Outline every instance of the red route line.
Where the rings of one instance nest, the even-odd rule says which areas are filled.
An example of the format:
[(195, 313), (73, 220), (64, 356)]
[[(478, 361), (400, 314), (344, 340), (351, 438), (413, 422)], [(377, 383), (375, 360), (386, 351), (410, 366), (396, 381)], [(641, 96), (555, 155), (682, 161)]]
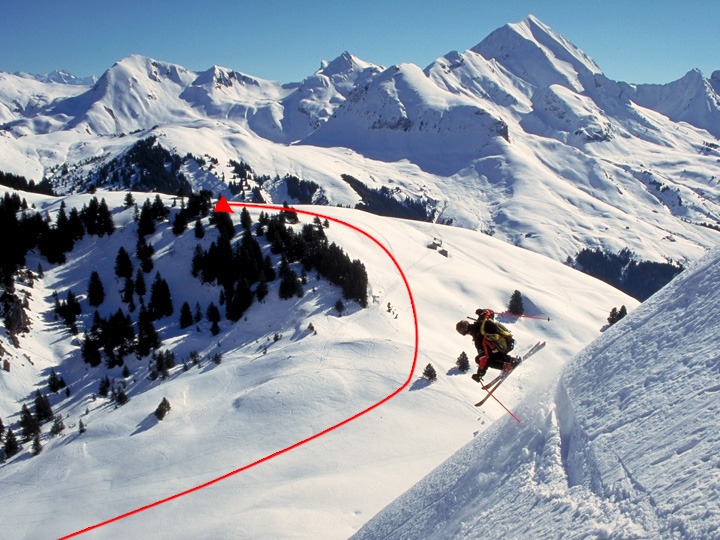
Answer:
[(402, 278), (409, 296), (413, 313), (415, 333), (414, 356), (411, 370), (407, 380), (400, 388), (377, 403), (347, 419), (312, 436), (229, 473), (187, 490), (97, 524), (59, 538), (58, 540), (66, 540), (115, 522), (200, 490), (276, 457), (324, 435), (362, 416), (383, 404), (398, 394), (407, 387), (411, 380), (415, 369), (417, 360), (419, 339), (417, 314), (414, 299), (406, 276), (395, 258), (386, 247), (368, 233), (353, 225), (339, 219), (304, 210), (266, 205), (243, 203), (227, 203), (231, 206), (237, 206), (278, 211), (290, 211), (302, 214), (326, 219), (345, 226), (365, 236), (371, 240), (385, 252), (395, 265)]

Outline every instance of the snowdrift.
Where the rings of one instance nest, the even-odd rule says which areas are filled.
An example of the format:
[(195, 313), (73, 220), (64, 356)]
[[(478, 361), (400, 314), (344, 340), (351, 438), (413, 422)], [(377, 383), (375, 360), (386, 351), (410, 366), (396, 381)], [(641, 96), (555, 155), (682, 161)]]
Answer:
[(495, 424), (369, 522), (352, 539), (375, 539), (568, 538), (717, 538), (720, 522), (720, 436), (717, 430), (720, 420), (720, 355), (716, 347), (720, 333), (717, 325), (720, 275), (720, 249), (716, 249), (582, 351), (565, 370), (559, 382), (544, 395), (528, 399), (517, 412), (523, 419), (521, 426), (509, 419)]

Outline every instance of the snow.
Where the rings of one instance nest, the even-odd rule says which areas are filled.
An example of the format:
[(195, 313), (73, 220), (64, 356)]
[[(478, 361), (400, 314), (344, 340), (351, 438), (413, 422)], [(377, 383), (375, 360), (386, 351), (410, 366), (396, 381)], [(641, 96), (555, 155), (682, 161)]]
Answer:
[[(454, 332), (454, 324), (483, 304), (501, 311), (516, 287), (524, 292), (529, 312), (550, 316), (552, 320), (510, 322), (521, 350), (541, 338), (549, 340), (548, 349), (507, 385), (504, 400), (509, 407), (548, 384), (566, 360), (597, 336), (611, 307), (624, 304), (632, 309), (637, 303), (621, 293), (559, 263), (476, 232), (432, 224), (388, 219), (348, 209), (327, 207), (320, 211), (367, 231), (392, 253), (407, 277), (416, 305), (419, 330), (418, 369), (411, 375), (414, 347), (414, 318), (408, 293), (390, 257), (366, 236), (333, 222), (326, 233), (352, 256), (364, 261), (370, 277), (371, 306), (363, 311), (350, 305), (347, 314), (339, 318), (333, 307), (340, 291), (311, 275), (304, 299), (278, 301), (275, 283), (265, 304), (255, 304), (237, 326), (221, 322), (222, 332), (215, 339), (207, 336), (207, 321), (200, 322), (201, 333), (179, 330), (175, 314), (158, 325), (166, 347), (172, 347), (179, 363), (167, 381), (146, 381), (147, 362), (128, 361), (133, 375), (126, 381), (129, 404), (114, 410), (104, 398), (93, 399), (99, 376), (79, 360), (79, 347), (60, 324), (39, 315), (52, 307), (51, 291), (57, 290), (63, 299), (68, 286), (79, 294), (84, 310), (81, 329), (90, 322), (84, 293), (91, 269), (97, 269), (108, 290), (113, 289), (113, 260), (120, 245), (133, 248), (136, 236), (131, 210), (114, 211), (119, 230), (103, 241), (85, 237), (65, 266), (45, 269), (45, 278), (32, 289), (35, 315), (31, 334), (19, 340), (35, 366), (20, 363), (20, 352), (8, 345), (13, 369), (0, 377), (0, 383), (14, 391), (0, 412), (7, 426), (16, 421), (19, 405), (43, 385), (51, 365), (71, 384), (71, 398), (50, 395), (54, 410), (65, 416), (66, 434), (54, 439), (43, 436), (44, 452), (31, 459), (28, 446), (0, 469), (4, 504), (2, 526), (12, 538), (57, 538), (198, 486), (289, 447), (366, 410), (412, 380), (403, 392), (370, 412), (307, 443), (196, 492), (98, 529), (92, 536), (112, 538), (122, 535), (185, 538), (242, 534), (255, 538), (346, 538), (383, 507), (505, 413), (500, 408), (474, 409), (479, 387), (453, 367), (463, 349), (472, 355), (472, 344)], [(218, 288), (200, 284), (189, 275), (189, 255), (196, 242), (190, 230), (175, 241), (167, 223), (150, 239), (156, 247), (155, 267), (170, 284), (177, 315), (181, 301), (207, 303), (219, 294)], [(440, 379), (428, 387), (418, 379), (423, 367), (432, 361)], [(195, 349), (203, 356), (202, 365), (183, 372), (181, 363)], [(153, 412), (164, 396), (173, 407), (162, 423), (155, 420)], [(101, 314), (113, 313), (121, 304), (115, 291), (101, 307)], [(431, 238), (441, 238), (449, 257), (426, 247)], [(124, 193), (101, 192), (111, 206), (120, 206)], [(79, 206), (89, 195), (74, 195), (67, 202)], [(219, 366), (208, 359), (218, 351), (224, 356)], [(76, 434), (80, 418), (88, 427), (86, 434)], [(120, 368), (113, 369), (110, 377), (121, 382)], [(208, 232), (202, 243), (208, 246), (215, 233)], [(47, 209), (53, 212), (61, 203), (56, 198)]]
[(515, 411), (523, 420), (519, 425), (508, 418), (495, 424), (376, 516), (352, 538), (463, 538), (640, 538), (715, 538), (720, 524), (720, 439), (715, 428), (720, 420), (720, 408), (716, 393), (720, 387), (717, 316), (720, 252), (717, 248), (592, 343), (571, 361), (557, 382), (524, 401)]
[[(133, 210), (122, 210), (123, 191), (99, 191), (111, 206), (118, 229), (112, 237), (82, 239), (64, 267), (45, 264), (45, 278), (17, 286), (21, 297), (28, 293), (32, 328), (17, 350), (0, 334), (11, 372), (0, 371), (0, 417), (11, 426), (54, 367), (71, 386), (71, 396), (49, 396), (68, 428), (60, 438), (43, 437), (43, 453), (30, 458), (29, 445), (0, 468), (1, 528), (9, 538), (57, 538), (234, 473), (222, 480), (89, 533), (92, 538), (346, 538), (359, 531), (358, 538), (554, 538), (560, 533), (571, 538), (709, 538), (717, 528), (717, 354), (708, 344), (718, 341), (714, 323), (717, 250), (639, 308), (637, 301), (561, 263), (584, 248), (630, 249), (646, 260), (696, 262), (718, 243), (718, 232), (699, 223), (720, 224), (720, 142), (717, 138), (718, 72), (708, 80), (696, 71), (669, 85), (635, 86), (607, 79), (592, 60), (533, 16), (498, 30), (470, 51), (448, 53), (423, 70), (409, 63), (383, 68), (344, 53), (299, 83), (283, 85), (216, 66), (201, 73), (139, 55), (123, 58), (92, 86), (51, 83), (0, 72), (0, 170), (38, 180), (52, 178), (61, 197), (20, 194), (53, 217), (62, 202), (80, 208), (92, 196), (75, 192), (77, 182), (150, 135), (171, 152), (217, 158), (214, 168), (189, 165), (182, 169), (195, 189), (210, 188), (232, 200), (221, 179), (232, 179), (231, 160), (248, 162), (259, 176), (295, 175), (320, 185), (329, 207), (301, 207), (345, 221), (372, 235), (395, 257), (407, 278), (417, 311), (391, 258), (369, 238), (334, 221), (326, 233), (369, 270), (371, 303), (365, 311), (352, 304), (341, 318), (334, 309), (339, 289), (311, 277), (304, 298), (280, 302), (275, 283), (265, 304), (254, 304), (245, 319), (210, 338), (206, 320), (184, 332), (177, 323), (181, 303), (216, 303), (220, 291), (189, 276), (190, 257), (197, 242), (190, 231), (176, 239), (166, 223), (150, 238), (156, 249), (155, 266), (173, 290), (175, 314), (157, 326), (179, 364), (166, 381), (148, 381), (148, 361), (129, 360), (133, 375), (125, 381), (117, 367), (109, 375), (126, 386), (131, 401), (117, 409), (95, 395), (102, 370), (89, 369), (79, 358), (79, 343), (51, 315), (53, 291), (78, 293), (84, 308), (80, 332), (91, 323), (85, 293), (90, 272), (97, 269), (109, 294), (100, 311), (105, 316), (121, 307), (112, 265), (120, 245), (133, 254), (136, 238)], [(540, 339), (549, 344), (506, 382), (498, 396), (522, 421), (518, 426), (494, 401), (476, 410), (480, 388), (453, 366), (462, 350), (473, 356), (471, 342), (454, 332), (454, 324), (483, 306), (502, 311), (514, 289), (522, 291), (528, 312), (552, 319), (509, 321), (521, 353)], [(426, 204), (438, 223), (420, 223), (380, 217), (348, 209), (360, 200), (342, 174)], [(288, 193), (280, 181), (270, 180), (262, 186), (271, 203), (281, 204)], [(601, 333), (611, 307), (628, 306), (631, 316)], [(439, 379), (430, 386), (418, 378), (427, 363), (435, 365)], [(173, 408), (161, 423), (152, 414), (164, 396)], [(202, 354), (202, 366), (181, 370), (192, 350)], [(410, 378), (409, 386), (384, 404), (342, 425), (398, 390)], [(27, 266), (34, 271), (43, 259), (31, 253)], [(448, 256), (426, 246), (437, 237)], [(419, 347), (413, 374), (416, 315)], [(224, 356), (219, 366), (209, 360), (217, 352)], [(215, 235), (211, 232), (200, 242), (207, 248)], [(76, 433), (81, 418), (89, 431)]]

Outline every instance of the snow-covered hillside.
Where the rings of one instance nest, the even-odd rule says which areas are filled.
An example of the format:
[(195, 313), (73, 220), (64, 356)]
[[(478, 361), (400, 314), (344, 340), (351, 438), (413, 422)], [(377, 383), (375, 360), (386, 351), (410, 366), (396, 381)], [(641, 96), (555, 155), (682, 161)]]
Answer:
[[(13, 538), (58, 538), (205, 483), (300, 442), (374, 405), (411, 380), (403, 392), (378, 408), (329, 433), (206, 488), (96, 530), (92, 537), (111, 538), (122, 536), (165, 538), (244, 536), (255, 538), (347, 538), (384, 506), (505, 413), (496, 405), (479, 412), (473, 405), (481, 389), (454, 366), (462, 350), (473, 355), (472, 342), (454, 332), (455, 322), (485, 305), (502, 311), (514, 289), (523, 292), (527, 313), (551, 317), (552, 321), (510, 321), (520, 351), (545, 338), (549, 346), (506, 384), (503, 401), (514, 408), (524, 395), (537, 393), (553, 381), (565, 362), (599, 334), (611, 308), (637, 303), (613, 288), (552, 260), (476, 232), (434, 224), (394, 220), (343, 208), (311, 208), (360, 228), (387, 248), (405, 273), (414, 299), (419, 331), (418, 368), (411, 374), (415, 347), (414, 316), (408, 291), (389, 255), (365, 235), (333, 221), (326, 234), (368, 267), (371, 304), (365, 310), (351, 304), (341, 318), (334, 308), (339, 289), (311, 276), (303, 299), (279, 301), (274, 283), (265, 304), (254, 304), (238, 324), (221, 321), (221, 333), (214, 338), (207, 333), (208, 322), (180, 331), (176, 315), (158, 321), (164, 348), (175, 351), (177, 365), (166, 380), (149, 381), (147, 361), (128, 360), (132, 375), (125, 379), (119, 366), (108, 371), (114, 384), (125, 386), (130, 402), (116, 409), (106, 398), (94, 397), (104, 368), (91, 368), (81, 361), (78, 341), (51, 314), (54, 289), (64, 298), (69, 287), (77, 293), (84, 311), (79, 323), (81, 335), (92, 319), (85, 295), (89, 273), (95, 268), (112, 293), (101, 307), (103, 317), (122, 305), (114, 285), (113, 259), (120, 246), (134, 246), (136, 239), (132, 210), (120, 210), (123, 193), (103, 193), (115, 211), (116, 233), (100, 242), (95, 237), (82, 239), (63, 266), (45, 266), (45, 276), (30, 288), (18, 284), (18, 293), (31, 292), (32, 332), (19, 336), (20, 350), (2, 340), (12, 371), (0, 372), (2, 420), (15, 428), (20, 406), (45, 387), (52, 366), (70, 386), (70, 396), (50, 394), (53, 411), (64, 416), (66, 429), (62, 437), (50, 438), (45, 426), (42, 453), (32, 457), (30, 444), (0, 468), (3, 504), (0, 526)], [(188, 273), (195, 239), (189, 230), (176, 240), (166, 223), (149, 239), (156, 246), (155, 266), (174, 290), (173, 303), (215, 300), (219, 288), (202, 284)], [(54, 214), (61, 201), (28, 194), (29, 202)], [(429, 386), (420, 381), (421, 370), (430, 362), (438, 370), (438, 381)], [(152, 413), (165, 396), (173, 408), (161, 423)], [(182, 363), (194, 349), (201, 354), (201, 363), (184, 372)], [(90, 195), (67, 197), (68, 206), (82, 206)], [(437, 237), (448, 256), (428, 247)], [(209, 229), (202, 243), (207, 246), (217, 233)], [(76, 432), (80, 419), (88, 427), (85, 434)], [(223, 355), (220, 365), (210, 360), (217, 352)], [(28, 266), (34, 267), (40, 259), (29, 257)]]
[(643, 259), (659, 262), (695, 260), (716, 242), (720, 216), (719, 71), (706, 78), (694, 69), (680, 80), (663, 85), (633, 85), (608, 79), (593, 60), (534, 16), (503, 26), (466, 52), (449, 51), (424, 69), (412, 64), (379, 67), (345, 52), (300, 82), (286, 84), (260, 79), (218, 65), (197, 73), (177, 65), (137, 55), (119, 60), (92, 86), (44, 83), (16, 75), (0, 74), (0, 170), (38, 181), (48, 177), (61, 193), (86, 190), (100, 170), (142, 138), (157, 137), (157, 143), (180, 157), (190, 154), (217, 161), (216, 167), (182, 171), (194, 187), (213, 185), (216, 192), (234, 176), (231, 161), (249, 163), (258, 177), (292, 174), (321, 186), (327, 205), (355, 205), (360, 199), (340, 178), (349, 174), (374, 189), (385, 188), (400, 201), (408, 199), (425, 206), (433, 221), (487, 232), (509, 242), (563, 261), (587, 247), (614, 253), (626, 247)]
[(720, 527), (720, 437), (717, 430), (720, 420), (720, 356), (716, 347), (720, 336), (717, 323), (720, 275), (720, 252), (717, 248), (586, 348), (565, 368), (559, 382), (525, 400), (517, 409), (523, 420), (521, 425), (505, 419), (479, 436), (369, 522), (353, 539), (488, 539), (615, 538), (696, 539), (717, 538)]
[[(581, 50), (533, 16), (500, 28), (468, 51), (449, 51), (424, 69), (412, 64), (380, 67), (345, 52), (298, 83), (272, 82), (217, 65), (199, 72), (136, 54), (121, 59), (90, 85), (61, 73), (46, 77), (0, 73), (0, 173), (16, 189), (33, 189), (21, 179), (51, 182), (57, 197), (19, 191), (13, 207), (3, 198), (2, 223), (21, 233), (5, 242), (44, 241), (27, 253), (25, 269), (12, 248), (1, 266), (3, 323), (16, 330), (0, 329), (0, 418), (19, 435), (21, 407), (47, 391), (51, 369), (63, 377), (70, 390), (48, 395), (53, 411), (64, 419), (66, 430), (56, 438), (43, 426), (40, 455), (32, 456), (32, 441), (0, 466), (0, 530), (9, 538), (42, 540), (64, 536), (206, 484), (212, 484), (87, 533), (94, 538), (347, 538), (360, 530), (358, 538), (545, 537), (562, 536), (708, 538), (717, 526), (717, 406), (717, 356), (706, 343), (715, 340), (713, 286), (718, 280), (717, 250), (636, 311), (638, 301), (579, 271), (579, 252), (636, 253), (638, 260), (691, 264), (720, 241), (720, 71), (706, 78), (696, 70), (668, 85), (635, 85), (611, 80)], [(298, 207), (330, 218), (326, 237), (366, 266), (369, 307), (348, 301), (341, 315), (336, 307), (343, 290), (309, 271), (303, 296), (281, 301), (278, 281), (268, 279), (269, 294), (234, 323), (223, 317), (216, 336), (207, 315), (211, 303), (220, 305), (221, 286), (192, 277), (195, 255), (222, 243), (208, 216), (201, 218), (202, 238), (189, 229), (176, 236), (171, 228), (189, 188), (214, 201), (316, 204)], [(129, 188), (140, 206), (159, 192), (171, 214), (145, 239), (155, 249), (147, 289), (157, 271), (172, 290), (174, 313), (155, 320), (164, 348), (176, 356), (166, 379), (148, 355), (111, 368), (83, 363), (80, 348), (94, 321), (88, 290), (93, 270), (107, 289), (97, 317), (139, 325), (140, 295), (115, 273), (116, 254), (124, 247), (137, 273), (141, 247), (134, 207), (124, 205)], [(527, 313), (551, 318), (509, 320), (520, 353), (541, 339), (548, 346), (514, 373), (497, 395), (522, 421), (517, 426), (496, 402), (474, 408), (482, 389), (454, 366), (461, 351), (474, 356), (471, 342), (454, 331), (455, 323), (482, 307), (503, 311), (515, 289), (522, 293)], [(93, 197), (106, 200), (117, 228), (112, 235), (79, 238), (63, 266), (48, 263), (49, 252), (61, 247), (60, 210), (92, 206)], [(82, 308), (76, 337), (54, 316), (55, 296), (65, 301), (72, 290)], [(239, 233), (221, 255), (233, 254), (233, 279), (260, 261), (247, 257)], [(97, 394), (104, 375), (130, 398), (123, 406)], [(601, 334), (610, 310), (624, 305), (632, 315)], [(180, 328), (180, 305), (198, 306), (196, 323)], [(4, 315), (24, 303), (31, 329)], [(278, 270), (283, 257), (266, 243), (260, 250)], [(375, 212), (427, 219), (415, 222), (358, 211), (356, 204)], [(432, 385), (419, 378), (429, 362), (439, 375)], [(153, 413), (165, 397), (172, 409), (161, 422)], [(373, 516), (417, 483), (416, 487), (367, 524)], [(632, 277), (650, 282), (656, 273), (646, 270)], [(614, 265), (624, 279), (637, 267)], [(240, 298), (240, 282), (226, 293)], [(259, 210), (251, 209), (256, 237)]]

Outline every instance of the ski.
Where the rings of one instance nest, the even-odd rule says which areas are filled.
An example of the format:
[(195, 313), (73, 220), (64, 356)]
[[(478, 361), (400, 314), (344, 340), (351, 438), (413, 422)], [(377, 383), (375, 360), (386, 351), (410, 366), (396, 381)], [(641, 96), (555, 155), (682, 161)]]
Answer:
[(513, 368), (507, 371), (503, 371), (487, 385), (483, 386), (483, 389), (487, 391), (488, 393), (482, 400), (475, 404), (476, 408), (482, 406), (493, 394), (497, 389), (518, 366), (527, 359), (541, 350), (545, 347), (546, 343), (547, 342), (544, 341), (538, 342), (534, 345), (520, 358), (520, 362)]
[(502, 371), (500, 374), (487, 384), (486, 385), (482, 385), (483, 390), (490, 390), (502, 377)]
[(509, 375), (512, 370), (510, 370), (505, 373), (501, 374), (497, 379), (499, 379), (497, 383), (490, 389), (487, 388), (490, 386), (483, 388), (488, 392), (486, 396), (474, 405), (478, 407), (482, 406), (489, 398), (493, 396), (493, 394), (502, 383)]

